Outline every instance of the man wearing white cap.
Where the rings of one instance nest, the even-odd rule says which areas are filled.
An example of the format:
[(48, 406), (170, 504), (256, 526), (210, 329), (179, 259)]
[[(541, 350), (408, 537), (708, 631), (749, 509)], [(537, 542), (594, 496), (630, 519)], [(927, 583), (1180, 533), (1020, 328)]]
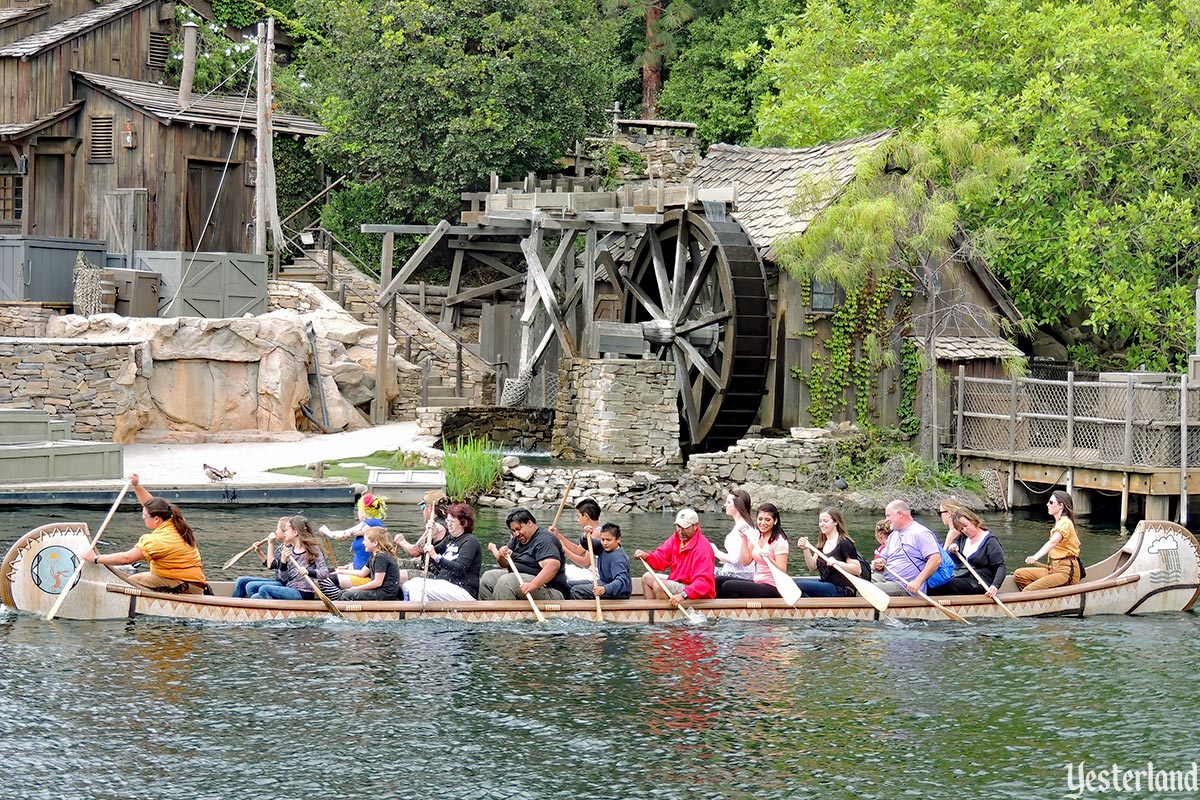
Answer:
[(715, 597), (714, 562), (713, 548), (700, 530), (698, 515), (692, 508), (683, 508), (677, 514), (675, 520), (675, 531), (660, 547), (650, 553), (640, 550), (635, 551), (635, 557), (642, 559), (652, 570), (669, 572), (665, 582), (671, 594), (665, 596), (652, 574), (648, 573), (642, 579), (643, 594), (650, 599), (668, 599), (674, 606), (686, 600), (710, 599)]

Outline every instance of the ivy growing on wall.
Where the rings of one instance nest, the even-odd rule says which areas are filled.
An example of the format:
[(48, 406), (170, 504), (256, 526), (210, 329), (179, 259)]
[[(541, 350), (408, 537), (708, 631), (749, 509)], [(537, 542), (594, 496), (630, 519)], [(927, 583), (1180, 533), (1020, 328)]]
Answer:
[[(877, 278), (870, 278), (857, 288), (845, 290), (845, 298), (830, 317), (830, 335), (812, 351), (810, 371), (806, 374), (797, 366), (790, 367), (791, 376), (804, 381), (809, 391), (810, 403), (807, 409), (814, 425), (823, 425), (846, 408), (848, 391), (853, 387), (855, 398), (855, 419), (860, 427), (871, 428), (876, 415), (871, 402), (881, 388), (876, 384), (881, 369), (895, 364), (896, 354), (886, 345), (907, 320), (908, 303), (901, 303), (895, 312), (889, 313), (889, 306), (897, 290), (904, 297), (911, 296), (911, 285), (902, 272), (892, 269)], [(806, 334), (816, 337), (815, 317), (809, 316)], [(808, 298), (808, 286), (803, 290)]]
[[(316, 158), (308, 151), (303, 142), (276, 136), (273, 146), (273, 153), (275, 165), (278, 209), (281, 217), (286, 217), (318, 193), (323, 185), (320, 168)], [(314, 217), (318, 210), (313, 210)]]
[(900, 399), (897, 411), (900, 431), (911, 437), (920, 431), (921, 421), (916, 412), (916, 385), (925, 368), (921, 352), (911, 340), (906, 339), (901, 343), (900, 358)]

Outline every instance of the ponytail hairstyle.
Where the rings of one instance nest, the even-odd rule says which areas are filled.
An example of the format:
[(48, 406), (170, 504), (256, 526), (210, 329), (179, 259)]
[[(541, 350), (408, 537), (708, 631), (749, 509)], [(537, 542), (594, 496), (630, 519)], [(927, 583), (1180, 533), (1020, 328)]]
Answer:
[(751, 518), (751, 509), (752, 505), (749, 493), (742, 489), (738, 489), (730, 492), (730, 496), (733, 506), (741, 520), (754, 527)]
[(319, 559), (323, 557), (320, 540), (314, 532), (308, 519), (300, 514), (287, 519), (287, 523), (297, 535), (299, 548), (306, 554), (308, 564), (315, 567)]
[(184, 518), (178, 506), (170, 503), (163, 498), (155, 496), (146, 502), (143, 507), (147, 513), (147, 515), (171, 522), (185, 543), (195, 548), (196, 542), (195, 535), (193, 530)]
[(372, 526), (363, 534), (363, 538), (372, 542), (376, 547), (378, 551), (386, 552), (394, 556), (396, 552), (391, 538), (385, 528)]
[(1062, 490), (1055, 490), (1051, 495), (1052, 498), (1057, 500), (1061, 505), (1063, 510), (1062, 516), (1067, 517), (1074, 525), (1075, 521), (1075, 516), (1073, 508), (1073, 500), (1071, 494)]
[(387, 499), (370, 493), (366, 493), (359, 498), (357, 505), (360, 515), (381, 520), (386, 519), (386, 515)]

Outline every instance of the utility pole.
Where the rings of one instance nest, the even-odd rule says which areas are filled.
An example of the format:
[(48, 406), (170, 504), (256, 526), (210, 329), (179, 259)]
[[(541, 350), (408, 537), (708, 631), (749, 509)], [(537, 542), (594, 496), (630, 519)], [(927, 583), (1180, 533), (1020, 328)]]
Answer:
[(267, 22), (257, 24), (257, 95), (255, 206), (255, 254), (263, 255), (267, 254), (267, 227), (270, 210), (274, 206), (273, 160), (272, 150), (273, 136), (271, 117), (273, 102), (273, 37), (274, 29), (273, 18), (268, 17)]

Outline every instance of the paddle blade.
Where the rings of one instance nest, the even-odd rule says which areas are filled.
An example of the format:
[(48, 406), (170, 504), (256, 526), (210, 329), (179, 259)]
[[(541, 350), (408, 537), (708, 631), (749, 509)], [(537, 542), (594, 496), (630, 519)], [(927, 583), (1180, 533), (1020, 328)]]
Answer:
[(858, 594), (880, 612), (885, 612), (890, 603), (890, 596), (884, 591), (867, 580), (850, 575), (847, 572), (847, 576), (858, 593)]
[(793, 607), (801, 598), (803, 594), (793, 579), (780, 569), (768, 558), (765, 560), (774, 579), (776, 587), (782, 599)]

